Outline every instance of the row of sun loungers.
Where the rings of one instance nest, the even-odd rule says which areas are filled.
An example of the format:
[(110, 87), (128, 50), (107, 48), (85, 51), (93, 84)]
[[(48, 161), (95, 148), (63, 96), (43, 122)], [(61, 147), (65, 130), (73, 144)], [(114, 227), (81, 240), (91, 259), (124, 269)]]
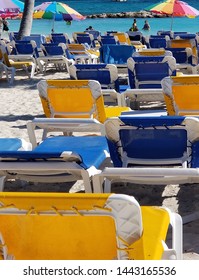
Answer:
[[(180, 67), (172, 53), (171, 46), (139, 49), (131, 44), (102, 44), (103, 35), (100, 35), (99, 57), (81, 58), (83, 49), (78, 49), (78, 54), (67, 57), (66, 70), (71, 78), (67, 80), (42, 80), (37, 85), (45, 117), (35, 119), (27, 123), (28, 142), (21, 139), (4, 138), (0, 139), (0, 259), (135, 259), (182, 259), (183, 248), (182, 226), (197, 216), (197, 212), (183, 217), (164, 207), (141, 206), (132, 196), (112, 193), (112, 184), (118, 182), (152, 185), (198, 183), (198, 154), (198, 95), (199, 79), (197, 73), (197, 65), (191, 61), (189, 65)], [(74, 182), (82, 179), (85, 193), (70, 194), (66, 193), (33, 193), (5, 192), (5, 182), (10, 179), (41, 183)], [(40, 63), (37, 69), (46, 72), (49, 57), (48, 46), (44, 42), (39, 51), (46, 52), (46, 60), (39, 56), (29, 63)], [(140, 103), (153, 100), (165, 103), (165, 110), (140, 110)], [(118, 73), (118, 64), (127, 70), (128, 81), (121, 83), (121, 78)], [(67, 41), (56, 44), (54, 51), (60, 49), (67, 51), (73, 44)], [(195, 56), (196, 49), (190, 45), (186, 51), (187, 56)], [(54, 63), (59, 69), (64, 70), (62, 62), (56, 56)], [(36, 129), (42, 130), (42, 140), (36, 137)], [(172, 242), (168, 242), (168, 235), (170, 228), (172, 232)], [(120, 52), (126, 56), (122, 62), (119, 56)], [(180, 73), (185, 69), (189, 69), (189, 74)], [(4, 50), (1, 46), (2, 57), (6, 56)], [(74, 39), (78, 40), (78, 34), (74, 34)], [(83, 131), (84, 136), (75, 134)], [(198, 39), (190, 37), (187, 41)], [(65, 41), (70, 39), (65, 36)], [(17, 41), (13, 46), (17, 47)]]

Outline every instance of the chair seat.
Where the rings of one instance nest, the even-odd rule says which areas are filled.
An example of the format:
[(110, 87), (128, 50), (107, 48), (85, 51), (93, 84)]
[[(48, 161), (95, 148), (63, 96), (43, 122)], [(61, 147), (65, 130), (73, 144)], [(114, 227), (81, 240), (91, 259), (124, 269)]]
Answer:
[[(98, 168), (103, 161), (106, 157), (105, 151), (107, 150), (107, 143), (105, 137), (97, 136), (90, 137), (88, 136), (70, 137), (56, 136), (58, 137), (47, 138), (39, 145), (32, 151), (17, 151), (13, 149), (9, 151), (4, 148), (4, 151), (0, 151), (0, 158), (6, 160), (6, 159), (13, 161), (42, 161), (52, 160), (63, 161), (75, 161), (80, 162), (80, 166), (86, 169), (92, 166)], [(8, 144), (10, 141), (8, 138)]]

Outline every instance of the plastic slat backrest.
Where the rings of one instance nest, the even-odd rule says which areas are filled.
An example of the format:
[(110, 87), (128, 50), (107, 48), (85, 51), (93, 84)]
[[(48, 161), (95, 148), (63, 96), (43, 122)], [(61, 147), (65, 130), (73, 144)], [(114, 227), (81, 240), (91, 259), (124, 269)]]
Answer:
[(127, 156), (131, 158), (150, 159), (164, 159), (181, 158), (187, 149), (187, 133), (185, 129), (137, 129), (139, 130), (131, 129), (121, 129), (119, 132), (122, 145), (123, 151), (127, 153)]

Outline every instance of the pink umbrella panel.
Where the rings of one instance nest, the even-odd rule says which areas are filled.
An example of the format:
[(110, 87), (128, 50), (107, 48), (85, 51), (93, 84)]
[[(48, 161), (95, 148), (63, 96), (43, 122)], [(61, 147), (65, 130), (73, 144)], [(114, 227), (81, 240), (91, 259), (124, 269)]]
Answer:
[(0, 12), (5, 13), (19, 13), (19, 12), (23, 11), (24, 7), (24, 3), (18, 0), (0, 0)]

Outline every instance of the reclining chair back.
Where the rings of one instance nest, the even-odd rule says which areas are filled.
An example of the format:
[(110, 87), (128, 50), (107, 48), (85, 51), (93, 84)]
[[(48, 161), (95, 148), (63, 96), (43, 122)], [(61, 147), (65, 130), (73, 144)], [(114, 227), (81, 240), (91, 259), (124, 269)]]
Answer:
[[(125, 195), (95, 194), (81, 194), (23, 193), (3, 193), (0, 197), (0, 259), (33, 260), (102, 260), (125, 259), (132, 259), (134, 254), (140, 255), (144, 254), (144, 248), (140, 247), (138, 252), (132, 252), (133, 244), (141, 238), (143, 230), (142, 225), (142, 216), (140, 206), (134, 198)], [(161, 258), (164, 246), (160, 246), (158, 252), (155, 257)], [(169, 218), (166, 215), (166, 222)]]
[(129, 58), (127, 61), (128, 70), (129, 84), (131, 88), (161, 88), (161, 80), (165, 77), (176, 74), (176, 63), (175, 59), (171, 56), (145, 56), (135, 57), (136, 56)]
[(190, 115), (194, 116), (199, 114), (199, 81), (199, 77), (196, 75), (182, 75), (184, 76), (174, 77), (167, 77), (162, 80), (162, 86), (165, 100), (168, 114), (171, 115)]

